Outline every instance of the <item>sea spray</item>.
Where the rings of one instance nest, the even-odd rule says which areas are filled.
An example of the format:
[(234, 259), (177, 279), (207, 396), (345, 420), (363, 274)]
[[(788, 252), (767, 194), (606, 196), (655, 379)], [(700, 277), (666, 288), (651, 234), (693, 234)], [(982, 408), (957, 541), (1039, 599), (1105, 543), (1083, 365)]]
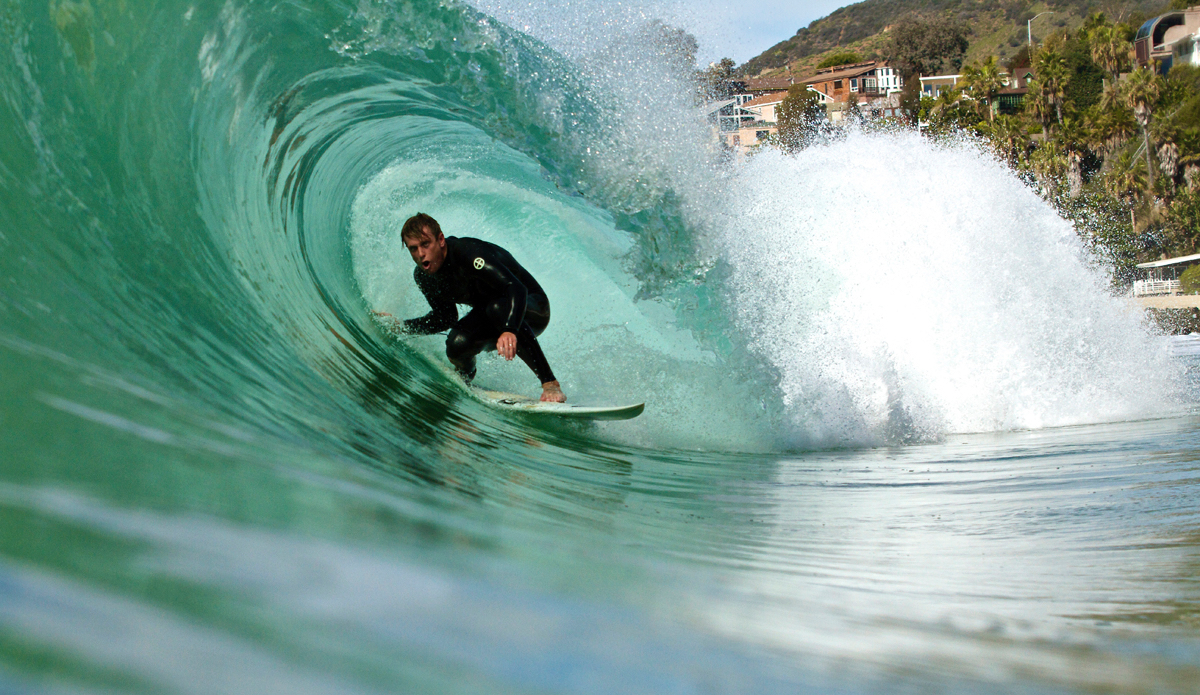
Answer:
[(1074, 229), (1002, 165), (967, 144), (935, 144), (915, 134), (851, 132), (847, 137), (788, 156), (771, 151), (751, 159), (738, 175), (743, 215), (738, 225), (722, 231), (720, 241), (732, 270), (728, 302), (756, 352), (779, 372), (779, 386), (793, 425), (817, 441), (855, 443), (933, 438), (943, 433), (1044, 427), (1155, 416), (1177, 407), (1179, 368), (1170, 362), (1163, 342), (1149, 333), (1129, 299), (1111, 296), (1105, 274), (1087, 254)]

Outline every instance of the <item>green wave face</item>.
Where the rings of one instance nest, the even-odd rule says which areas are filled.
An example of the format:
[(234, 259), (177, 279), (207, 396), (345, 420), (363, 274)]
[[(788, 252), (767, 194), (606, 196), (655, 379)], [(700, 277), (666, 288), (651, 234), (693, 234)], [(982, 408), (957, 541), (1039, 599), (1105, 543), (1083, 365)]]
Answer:
[[(18, 692), (781, 692), (971, 686), (1110, 690), (1188, 684), (1195, 654), (1164, 630), (1128, 649), (1091, 623), (1186, 623), (1196, 599), (1188, 533), (1186, 455), (1189, 430), (1176, 422), (1004, 435), (947, 433), (1141, 417), (1169, 410), (1186, 373), (1103, 291), (1068, 228), (1006, 174), (966, 147), (939, 149), (907, 136), (853, 134), (793, 160), (767, 153), (744, 167), (725, 167), (667, 54), (636, 32), (572, 60), (465, 4), (453, 2), (178, 2), (59, 0), (0, 6), (0, 454), (0, 690)], [(542, 345), (575, 401), (648, 401), (637, 421), (583, 425), (507, 417), (472, 400), (448, 372), (438, 337), (397, 340), (370, 313), (423, 314), (398, 229), (417, 210), (436, 215), (448, 233), (500, 242), (540, 279), (555, 309)], [(886, 213), (908, 236), (862, 236), (841, 210), (803, 197), (845, 200), (863, 181), (894, 187), (920, 182), (925, 206)], [(925, 279), (949, 263), (920, 264), (928, 247), (951, 248), (976, 311), (965, 312)], [(482, 359), (480, 383), (509, 391), (537, 391), (523, 365)], [(868, 287), (845, 258), (903, 261)], [(1051, 261), (1069, 260), (1061, 297), (1026, 289), (1054, 272)], [(977, 215), (957, 214), (971, 180), (993, 188)], [(1013, 218), (1029, 251), (1001, 257)], [(1141, 518), (1140, 489), (1170, 490)], [(1101, 471), (1083, 481), (1050, 471), (1086, 464)], [(928, 312), (901, 321), (914, 285)], [(1135, 544), (1153, 572), (1127, 570)], [(877, 322), (858, 305), (896, 307)], [(1109, 492), (1111, 513), (1096, 512), (1095, 491)], [(1015, 339), (993, 350), (991, 324)], [(959, 247), (943, 241), (962, 229), (975, 234)], [(982, 536), (990, 555), (957, 541)], [(634, 53), (650, 68), (621, 71)], [(983, 406), (972, 383), (995, 393)], [(919, 466), (938, 479), (912, 483)], [(857, 161), (884, 161), (864, 175)]]

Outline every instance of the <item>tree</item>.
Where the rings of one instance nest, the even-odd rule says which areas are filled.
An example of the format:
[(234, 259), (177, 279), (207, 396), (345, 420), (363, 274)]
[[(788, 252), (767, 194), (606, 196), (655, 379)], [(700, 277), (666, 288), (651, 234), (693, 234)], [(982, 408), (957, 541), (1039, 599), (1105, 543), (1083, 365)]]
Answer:
[(1133, 110), (1134, 116), (1143, 133), (1146, 169), (1147, 198), (1150, 195), (1155, 177), (1152, 162), (1152, 150), (1149, 137), (1149, 129), (1155, 104), (1163, 90), (1162, 79), (1151, 67), (1147, 66), (1134, 71), (1127, 80), (1125, 92), (1127, 105)]
[(1083, 179), (1083, 159), (1087, 151), (1085, 144), (1087, 131), (1086, 126), (1080, 119), (1068, 116), (1064, 119), (1050, 144), (1058, 151), (1064, 154), (1067, 167), (1066, 172), (1069, 196), (1073, 198), (1077, 197), (1082, 193)]
[(1005, 160), (1011, 167), (1018, 168), (1023, 162), (1024, 156), (1029, 146), (1030, 142), (1017, 117), (1000, 115), (985, 128), (983, 132), (988, 138), (997, 154)]
[(1126, 104), (1123, 92), (1119, 84), (1111, 81), (1106, 87), (1099, 105), (1089, 110), (1087, 118), (1087, 129), (1083, 132), (1086, 140), (1094, 150), (1103, 154), (1107, 167), (1111, 158), (1137, 131), (1137, 124), (1130, 109)]
[(1110, 75), (1114, 83), (1119, 77), (1120, 69), (1124, 63), (1130, 51), (1130, 44), (1114, 26), (1105, 24), (1093, 28), (1088, 35), (1091, 46), (1091, 58)]
[(970, 64), (964, 71), (963, 81), (966, 89), (976, 99), (986, 105), (989, 123), (994, 119), (994, 102), (996, 97), (1003, 88), (1003, 83), (995, 56), (991, 56), (983, 64)]
[(1071, 76), (1061, 53), (1054, 46), (1047, 46), (1037, 52), (1034, 62), (1036, 79), (1039, 84), (1041, 97), (1053, 106), (1056, 116), (1056, 123), (1061, 122), (1063, 118), (1062, 106), (1065, 100), (1067, 84)]
[(1130, 153), (1127, 151), (1121, 154), (1105, 179), (1105, 187), (1108, 193), (1128, 204), (1132, 205), (1144, 189), (1146, 182), (1145, 176), (1135, 164), (1135, 160)]
[(1067, 156), (1050, 142), (1046, 140), (1031, 154), (1030, 161), (1034, 173), (1043, 191), (1052, 196), (1058, 194), (1062, 181), (1066, 176), (1069, 164)]
[(1029, 82), (1027, 93), (1024, 100), (1024, 111), (1033, 120), (1040, 124), (1044, 129), (1048, 130), (1054, 115), (1054, 103), (1049, 91), (1041, 80), (1036, 77)]
[(1005, 67), (1010, 74), (1014, 74), (1020, 68), (1028, 68), (1031, 64), (1031, 52), (1028, 44), (1023, 44), (1020, 48), (1010, 59), (1005, 62)]
[(968, 46), (968, 42), (962, 26), (948, 19), (923, 19), (910, 17), (898, 21), (890, 31), (891, 44), (889, 52), (892, 60), (900, 66), (907, 80), (922, 75), (933, 74), (947, 66), (956, 71), (960, 68)]
[(726, 56), (719, 61), (711, 64), (705, 69), (697, 73), (697, 81), (701, 99), (708, 101), (726, 99), (732, 95), (732, 83), (735, 73), (735, 62)]
[(785, 151), (794, 152), (810, 145), (820, 129), (820, 123), (825, 117), (825, 110), (818, 93), (804, 85), (794, 84), (789, 89), (787, 95), (776, 109), (777, 132), (780, 144)]
[(1200, 265), (1191, 265), (1180, 276), (1180, 289), (1187, 294), (1200, 294)]
[(653, 55), (660, 61), (660, 65), (672, 73), (685, 79), (695, 73), (695, 64), (698, 42), (694, 36), (682, 29), (668, 25), (659, 20), (653, 20), (643, 24), (625, 38), (626, 44), (618, 41), (616, 50), (620, 50), (626, 45), (648, 47)]

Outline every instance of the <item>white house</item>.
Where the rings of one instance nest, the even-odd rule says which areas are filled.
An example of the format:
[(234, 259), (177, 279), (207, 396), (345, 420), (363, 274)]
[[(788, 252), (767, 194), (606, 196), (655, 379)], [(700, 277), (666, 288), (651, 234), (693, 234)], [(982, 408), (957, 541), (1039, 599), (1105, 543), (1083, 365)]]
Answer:
[(903, 84), (902, 78), (899, 71), (895, 68), (888, 66), (886, 63), (877, 69), (876, 74), (878, 82), (878, 90), (880, 94), (887, 95), (901, 91)]
[(1172, 57), (1172, 64), (1184, 64), (1200, 66), (1200, 30), (1180, 37), (1171, 45)]
[(1138, 264), (1137, 268), (1146, 271), (1146, 278), (1134, 281), (1133, 293), (1135, 297), (1141, 297), (1159, 295), (1175, 295), (1181, 292), (1179, 277), (1192, 265), (1200, 262), (1200, 254), (1191, 255)]
[(960, 73), (953, 75), (927, 76), (920, 77), (921, 89), (921, 96), (926, 97), (937, 98), (941, 93), (954, 89), (958, 81), (963, 77)]
[(788, 93), (787, 91), (779, 91), (762, 95), (742, 104), (742, 108), (750, 112), (757, 114), (759, 120), (773, 124), (777, 121), (775, 113), (776, 109), (786, 97)]

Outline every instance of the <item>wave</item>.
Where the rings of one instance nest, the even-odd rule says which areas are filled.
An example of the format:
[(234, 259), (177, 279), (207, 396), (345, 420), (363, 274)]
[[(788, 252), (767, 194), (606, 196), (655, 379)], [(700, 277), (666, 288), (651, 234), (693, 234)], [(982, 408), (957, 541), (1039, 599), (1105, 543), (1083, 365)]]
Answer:
[[(549, 289), (556, 316), (543, 342), (553, 364), (576, 399), (648, 400), (647, 414), (633, 425), (602, 426), (588, 436), (637, 446), (749, 451), (933, 439), (947, 432), (1036, 427), (1155, 415), (1171, 405), (1176, 375), (1164, 349), (1104, 286), (1104, 272), (1088, 258), (1069, 227), (1004, 169), (968, 146), (938, 147), (912, 135), (855, 134), (790, 157), (764, 153), (743, 166), (726, 165), (689, 102), (686, 80), (651, 33), (613, 42), (572, 59), (464, 4), (315, 4), (293, 12), (227, 1), (223, 6), (161, 5), (142, 18), (113, 8), (23, 7), (7, 28), (15, 49), (5, 61), (5, 222), (8, 335), (34, 343), (64, 341), (65, 349), (162, 389), (181, 389), (209, 409), (235, 412), (260, 427), (288, 429), (330, 407), (352, 421), (370, 398), (398, 402), (405, 423), (446, 407), (449, 393), (437, 339), (395, 341), (370, 319), (372, 308), (420, 314), (397, 229), (418, 209), (436, 215), (449, 232), (490, 239), (511, 249)], [(529, 391), (522, 368), (484, 361), (481, 384)], [(511, 425), (485, 413), (471, 412), (502, 432)]]

